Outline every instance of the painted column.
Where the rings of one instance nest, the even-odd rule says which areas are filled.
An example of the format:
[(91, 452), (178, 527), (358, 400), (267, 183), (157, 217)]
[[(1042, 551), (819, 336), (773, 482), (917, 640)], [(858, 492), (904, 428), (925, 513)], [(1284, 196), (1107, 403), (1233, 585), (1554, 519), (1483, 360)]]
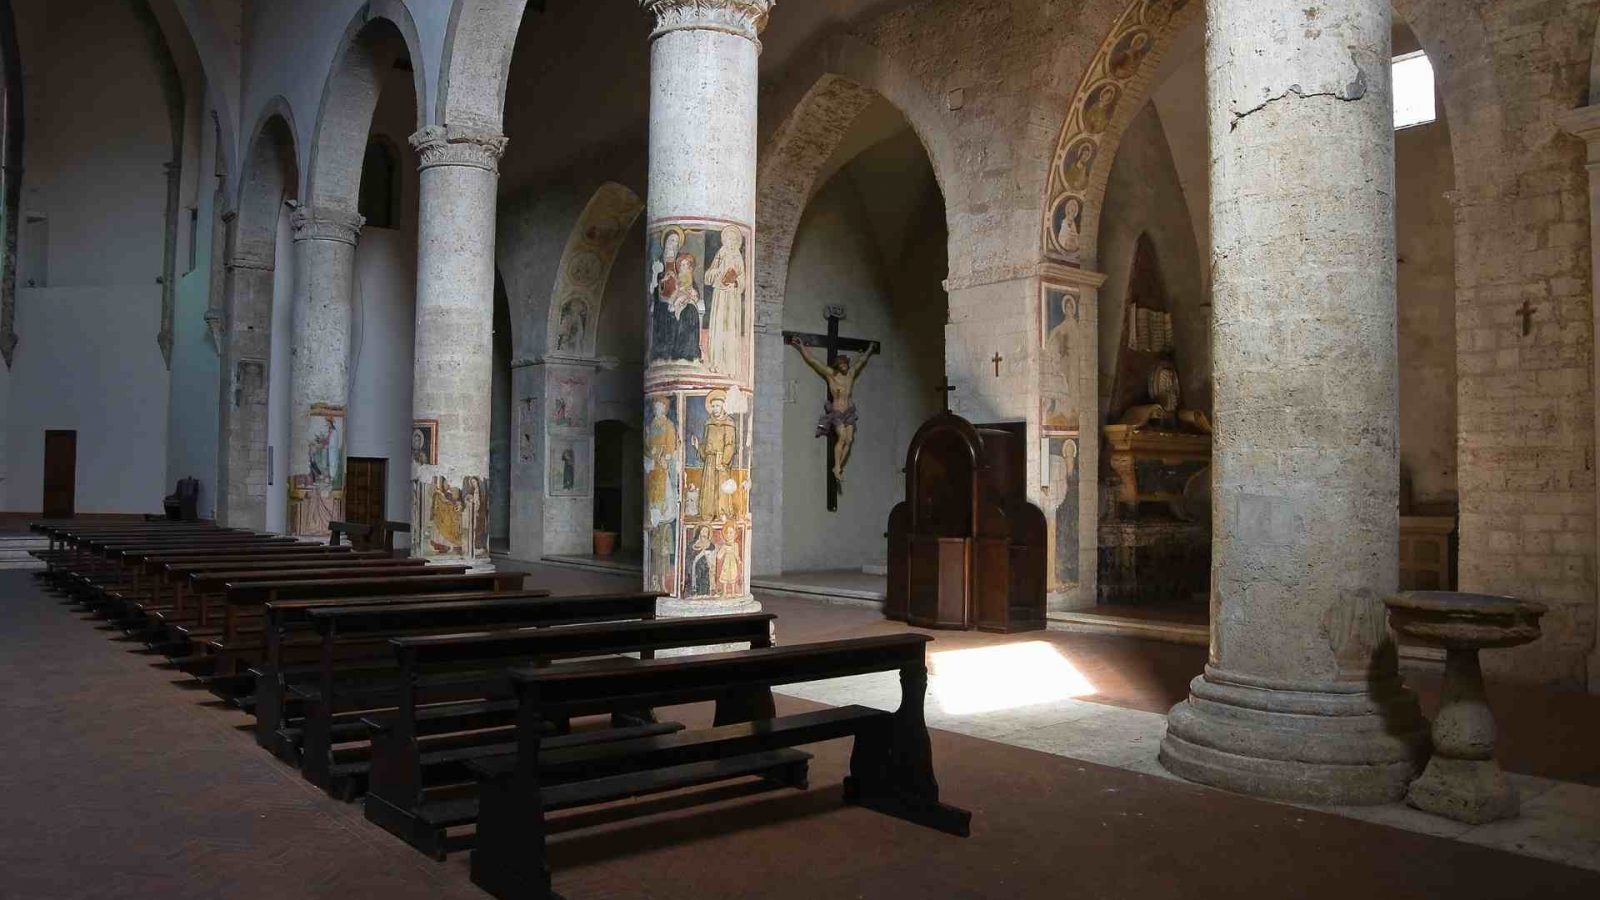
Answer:
[[(1587, 167), (1590, 191), (1591, 253), (1592, 268), (1591, 287), (1596, 299), (1593, 310), (1597, 329), (1596, 334), (1600, 334), (1600, 243), (1595, 240), (1600, 234), (1600, 104), (1577, 109), (1567, 114), (1563, 124), (1568, 132), (1584, 140), (1587, 147)], [(1600, 694), (1600, 625), (1590, 636), (1590, 649), (1587, 668), (1588, 689), (1591, 694)], [(1600, 352), (1594, 355), (1596, 384), (1600, 386)], [(1596, 442), (1600, 447), (1600, 416), (1596, 416)], [(1596, 598), (1597, 607), (1595, 621), (1600, 623), (1600, 598)], [(1600, 516), (1600, 493), (1597, 493), (1597, 516)]]
[(663, 615), (717, 614), (758, 609), (750, 593), (753, 369), (753, 261), (759, 37), (774, 0), (640, 0), (658, 21), (652, 37), (649, 198), (647, 206), (648, 346), (645, 376), (645, 587), (670, 595), (661, 605)]
[(1206, 671), (1170, 715), (1160, 758), (1169, 771), (1197, 781), (1269, 797), (1339, 804), (1375, 804), (1398, 800), (1421, 764), (1428, 738), (1414, 698), (1400, 683), (1382, 597), (1396, 590), (1398, 575), (1398, 384), (1389, 0), (1337, 0), (1312, 6), (1293, 0), (1209, 0), (1207, 61), (1213, 234), (1215, 411), (1211, 647)]
[(412, 454), (412, 551), (415, 556), (490, 569), (488, 538), (495, 226), (498, 165), (507, 140), (497, 132), (431, 125), (410, 138), (420, 157), (420, 209), (415, 346)]
[(287, 527), (290, 534), (312, 537), (327, 536), (330, 522), (343, 520), (346, 429), (346, 408), (349, 392), (349, 354), (354, 284), (355, 248), (364, 219), (354, 212), (334, 208), (299, 206), (290, 215), (296, 256), (292, 329)]

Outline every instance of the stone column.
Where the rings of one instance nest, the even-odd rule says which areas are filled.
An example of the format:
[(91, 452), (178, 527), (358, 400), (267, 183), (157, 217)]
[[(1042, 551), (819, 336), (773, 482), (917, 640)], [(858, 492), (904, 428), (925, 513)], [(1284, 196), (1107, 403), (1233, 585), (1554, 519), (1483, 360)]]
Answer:
[[(1566, 115), (1563, 124), (1568, 132), (1584, 140), (1587, 148), (1587, 165), (1590, 193), (1591, 251), (1591, 288), (1595, 297), (1593, 313), (1597, 329), (1596, 334), (1600, 336), (1600, 243), (1595, 240), (1600, 234), (1600, 105), (1592, 105), (1574, 110)], [(1591, 634), (1587, 671), (1588, 689), (1591, 694), (1600, 694), (1600, 625), (1596, 625), (1596, 632)], [(1595, 368), (1595, 384), (1600, 385), (1600, 353), (1595, 353), (1593, 361)], [(1600, 416), (1596, 416), (1596, 441), (1600, 447)], [(1597, 598), (1595, 622), (1600, 623), (1600, 598)], [(1597, 506), (1597, 521), (1600, 521), (1600, 505)], [(1596, 503), (1600, 504), (1600, 492)]]
[(420, 208), (414, 377), (412, 552), (416, 556), (489, 568), (488, 538), (495, 227), (498, 165), (507, 140), (496, 132), (431, 125), (410, 138), (420, 157)]
[(261, 530), (266, 527), (266, 496), (268, 477), (268, 399), (270, 367), (270, 332), (274, 274), (274, 259), (238, 248), (237, 225), (233, 213), (224, 217), (230, 251), (224, 278), (225, 301), (219, 401), (219, 462), (216, 519), (221, 525)]
[(759, 609), (749, 592), (752, 533), (750, 506), (754, 351), (753, 261), (759, 38), (774, 0), (640, 0), (658, 21), (652, 37), (650, 157), (647, 239), (649, 345), (645, 375), (645, 586), (671, 595), (662, 604), (663, 615), (715, 614)]
[(327, 536), (329, 522), (343, 520), (346, 444), (346, 409), (349, 391), (349, 351), (354, 283), (355, 246), (364, 220), (357, 213), (333, 208), (299, 206), (291, 214), (296, 261), (293, 300), (288, 478), (287, 532), (308, 537)]
[(1382, 598), (1397, 589), (1398, 519), (1396, 276), (1389, 0), (1336, 0), (1311, 6), (1292, 0), (1209, 0), (1207, 61), (1213, 236), (1215, 413), (1211, 651), (1205, 673), (1192, 682), (1190, 698), (1172, 709), (1160, 759), (1169, 770), (1187, 778), (1252, 794), (1310, 802), (1370, 804), (1397, 801), (1419, 768), (1428, 738), (1414, 698), (1400, 685)]

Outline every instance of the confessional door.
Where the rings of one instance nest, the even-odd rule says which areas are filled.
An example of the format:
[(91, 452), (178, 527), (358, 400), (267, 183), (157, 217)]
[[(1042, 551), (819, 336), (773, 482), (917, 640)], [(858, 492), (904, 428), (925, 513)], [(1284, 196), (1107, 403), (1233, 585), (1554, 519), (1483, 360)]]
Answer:
[(47, 518), (68, 518), (74, 516), (75, 506), (76, 430), (47, 430), (45, 434), (42, 515)]

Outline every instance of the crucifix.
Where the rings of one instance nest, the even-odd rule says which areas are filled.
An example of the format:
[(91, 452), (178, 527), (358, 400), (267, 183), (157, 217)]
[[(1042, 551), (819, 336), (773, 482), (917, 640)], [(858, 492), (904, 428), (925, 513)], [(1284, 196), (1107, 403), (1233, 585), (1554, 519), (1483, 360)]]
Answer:
[(1531, 319), (1538, 308), (1532, 306), (1530, 301), (1525, 299), (1523, 305), (1515, 314), (1522, 319), (1521, 330), (1521, 336), (1528, 336), (1531, 332)]
[(994, 365), (995, 369), (995, 377), (999, 377), (999, 373), (1000, 363), (1003, 362), (1003, 358), (997, 351), (991, 361)]
[[(825, 381), (828, 395), (816, 428), (816, 436), (829, 438), (827, 449), (827, 509), (837, 511), (844, 471), (854, 442), (857, 416), (853, 393), (856, 380), (870, 359), (879, 349), (878, 342), (839, 337), (839, 323), (844, 317), (844, 307), (831, 305), (826, 310), (827, 334), (817, 334), (783, 331), (785, 340), (799, 351), (804, 362)], [(807, 347), (822, 347), (826, 353), (826, 364), (820, 363), (808, 352)], [(840, 351), (860, 354), (854, 363)]]

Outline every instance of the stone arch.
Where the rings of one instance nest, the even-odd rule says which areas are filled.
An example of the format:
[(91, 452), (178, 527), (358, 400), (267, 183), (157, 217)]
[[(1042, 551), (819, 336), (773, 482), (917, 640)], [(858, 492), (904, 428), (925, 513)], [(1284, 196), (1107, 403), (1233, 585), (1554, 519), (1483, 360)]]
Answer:
[[(842, 36), (827, 41), (809, 77), (799, 76), (791, 83), (805, 88), (796, 100), (776, 107), (784, 111), (762, 141), (757, 176), (755, 272), (756, 391), (772, 393), (783, 380), (782, 319), (793, 244), (808, 203), (821, 184), (824, 168), (858, 117), (876, 98), (888, 101), (905, 117), (929, 158), (940, 193), (952, 247), (957, 243), (956, 223), (951, 220), (951, 185), (946, 174), (955, 170), (945, 136), (948, 130), (938, 127), (934, 102), (921, 91), (913, 77), (884, 58), (876, 49), (854, 37)], [(751, 499), (754, 517), (763, 522), (781, 521), (783, 498), (783, 404), (758, 404), (754, 414), (758, 464)], [(783, 569), (783, 528), (757, 528), (752, 562), (754, 572), (777, 572)]]
[(564, 249), (550, 295), (545, 351), (550, 354), (587, 357), (595, 356), (597, 330), (604, 297), (615, 259), (634, 222), (644, 210), (644, 203), (634, 191), (616, 182), (607, 182), (598, 188), (580, 215)]
[(253, 130), (240, 177), (240, 191), (229, 228), (219, 413), (217, 520), (232, 527), (266, 528), (268, 467), (267, 454), (272, 312), (278, 226), (286, 202), (296, 197), (299, 183), (295, 132), (288, 103), (278, 96), (266, 104)]
[(281, 95), (268, 100), (256, 120), (241, 168), (240, 184), (235, 204), (234, 236), (230, 253), (230, 261), (242, 255), (271, 264), (274, 257), (278, 217), (284, 202), (297, 197), (299, 184), (297, 148), (300, 144), (290, 105)]
[(369, 129), (385, 75), (403, 54), (411, 59), (415, 95), (418, 108), (417, 129), (424, 123), (425, 73), (415, 27), (403, 4), (389, 0), (377, 0), (364, 6), (349, 23), (325, 82), (318, 121), (312, 138), (306, 196), (309, 206), (355, 213)]
[[(952, 186), (945, 175), (954, 170), (943, 136), (948, 130), (936, 122), (933, 102), (916, 88), (914, 79), (865, 42), (847, 35), (831, 39), (816, 57), (815, 70), (793, 81), (806, 89), (791, 105), (778, 107), (787, 110), (762, 142), (757, 175), (757, 238), (755, 294), (758, 328), (782, 305), (793, 241), (805, 208), (816, 189), (823, 168), (861, 112), (878, 97), (890, 102), (907, 120), (929, 158), (948, 214)], [(950, 223), (953, 242), (955, 233), (954, 223)]]
[(505, 95), (514, 46), (527, 0), (455, 0), (450, 15), (432, 124), (501, 133)]
[[(1098, 222), (1111, 166), (1123, 133), (1150, 93), (1151, 83), (1172, 37), (1202, 14), (1203, 4), (1194, 0), (1133, 0), (1117, 19), (1086, 68), (1069, 106), (1052, 156), (1040, 233), (1043, 260), (1094, 269), (1097, 263)], [(1079, 246), (1073, 248), (1073, 231)]]

